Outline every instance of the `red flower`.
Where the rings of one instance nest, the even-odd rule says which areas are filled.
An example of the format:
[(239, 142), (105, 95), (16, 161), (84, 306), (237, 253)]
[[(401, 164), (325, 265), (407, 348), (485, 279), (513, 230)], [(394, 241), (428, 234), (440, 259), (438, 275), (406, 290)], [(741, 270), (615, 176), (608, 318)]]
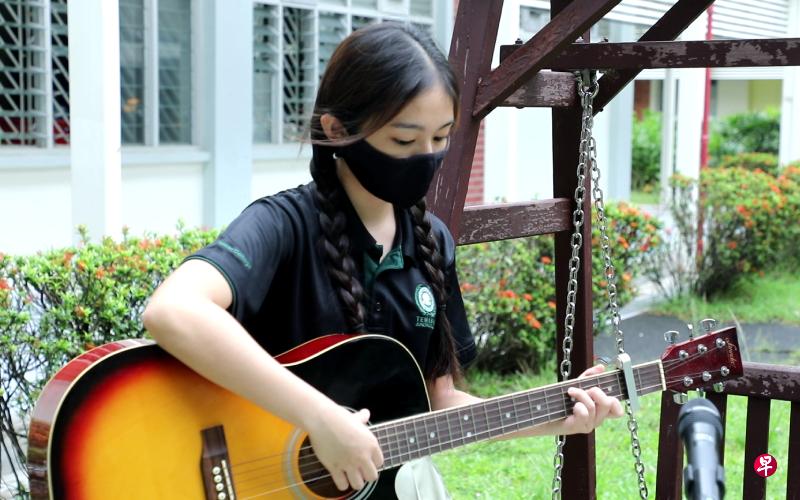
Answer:
[(525, 317), (526, 322), (532, 327), (536, 329), (541, 329), (541, 323), (536, 319), (532, 313), (528, 313)]
[(531, 301), (532, 299), (532, 295), (528, 293), (524, 293), (526, 294), (523, 294), (523, 298), (527, 301)]
[(557, 306), (555, 302), (553, 301), (548, 301), (547, 304), (551, 309), (556, 309)]
[(541, 258), (541, 262), (544, 264), (550, 264), (552, 263), (552, 259), (548, 256), (542, 256)]
[(0, 279), (0, 290), (10, 290), (11, 288), (7, 281), (4, 279)]
[(727, 247), (732, 250), (737, 248), (737, 246), (738, 246), (736, 241), (731, 241), (727, 243)]

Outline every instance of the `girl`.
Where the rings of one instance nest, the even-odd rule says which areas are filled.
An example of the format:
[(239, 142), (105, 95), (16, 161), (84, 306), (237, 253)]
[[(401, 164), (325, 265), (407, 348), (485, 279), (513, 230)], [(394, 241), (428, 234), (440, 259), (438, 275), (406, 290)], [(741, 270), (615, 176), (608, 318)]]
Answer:
[[(155, 291), (144, 314), (144, 325), (163, 348), (208, 379), (244, 397), (308, 433), (316, 455), (339, 489), (359, 489), (376, 478), (384, 458), (375, 436), (368, 429), (369, 408), (353, 414), (280, 365), (272, 357), (316, 337), (337, 332), (369, 332), (390, 335), (405, 345), (423, 369), (433, 410), (481, 401), (453, 386), (463, 366), (473, 358), (475, 347), (467, 322), (456, 276), (453, 239), (442, 222), (426, 210), (424, 195), (448, 148), (448, 139), (458, 114), (459, 92), (448, 62), (427, 35), (409, 26), (387, 23), (363, 28), (350, 35), (336, 49), (322, 78), (311, 121), (312, 183), (255, 201), (243, 211), (214, 243), (191, 256)], [(525, 435), (589, 433), (607, 417), (622, 415), (620, 403), (597, 388), (585, 391), (573, 387), (569, 394), (578, 402), (569, 418), (528, 430)], [(583, 375), (599, 373), (603, 367), (594, 367)]]

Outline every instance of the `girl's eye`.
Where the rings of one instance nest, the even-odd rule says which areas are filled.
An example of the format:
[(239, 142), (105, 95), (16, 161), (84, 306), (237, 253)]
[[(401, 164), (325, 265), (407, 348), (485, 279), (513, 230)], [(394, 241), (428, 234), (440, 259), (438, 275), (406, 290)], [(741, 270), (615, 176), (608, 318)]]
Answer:
[(434, 141), (438, 143), (449, 140), (447, 136), (442, 136), (440, 137), (434, 137)]
[(406, 141), (395, 138), (392, 140), (397, 144), (402, 146), (406, 146), (411, 144), (415, 141), (412, 140)]

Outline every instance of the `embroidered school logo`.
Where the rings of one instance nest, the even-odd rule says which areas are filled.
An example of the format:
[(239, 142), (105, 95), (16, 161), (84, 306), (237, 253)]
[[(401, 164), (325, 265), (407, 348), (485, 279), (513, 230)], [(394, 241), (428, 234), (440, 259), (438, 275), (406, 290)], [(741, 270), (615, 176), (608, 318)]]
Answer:
[(435, 323), (436, 309), (436, 305), (432, 290), (427, 284), (420, 284), (416, 286), (415, 297), (415, 301), (418, 308), (422, 315), (416, 316), (416, 327), (434, 328)]

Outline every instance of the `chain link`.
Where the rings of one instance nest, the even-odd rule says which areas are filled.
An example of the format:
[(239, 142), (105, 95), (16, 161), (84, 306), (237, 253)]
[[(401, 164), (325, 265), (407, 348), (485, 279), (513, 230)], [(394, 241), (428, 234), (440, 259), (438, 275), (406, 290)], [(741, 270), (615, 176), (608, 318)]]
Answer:
[[(581, 131), (578, 166), (577, 170), (578, 182), (575, 192), (576, 209), (573, 215), (572, 256), (569, 263), (569, 277), (565, 323), (565, 335), (562, 348), (564, 356), (560, 368), (562, 380), (566, 380), (571, 372), (570, 356), (573, 343), (572, 337), (574, 324), (575, 302), (578, 289), (577, 274), (580, 261), (579, 251), (582, 243), (583, 207), (587, 162), (591, 171), (592, 187), (592, 195), (599, 225), (602, 254), (607, 285), (606, 289), (615, 333), (617, 349), (619, 353), (624, 353), (624, 335), (620, 328), (620, 318), (617, 300), (616, 271), (611, 257), (610, 242), (607, 232), (603, 192), (600, 186), (600, 171), (596, 159), (596, 142), (592, 135), (593, 119), (593, 100), (599, 89), (595, 73), (590, 73), (589, 79), (584, 79), (584, 75), (579, 71), (576, 75), (578, 82), (578, 90), (582, 108)], [(644, 476), (645, 467), (641, 459), (641, 448), (638, 436), (638, 425), (633, 414), (629, 401), (626, 401), (626, 411), (628, 418), (628, 426), (631, 436), (631, 447), (637, 473), (640, 498), (648, 499), (648, 491)], [(552, 500), (561, 499), (564, 436), (556, 436), (556, 451), (554, 457), (554, 476), (552, 484)]]

